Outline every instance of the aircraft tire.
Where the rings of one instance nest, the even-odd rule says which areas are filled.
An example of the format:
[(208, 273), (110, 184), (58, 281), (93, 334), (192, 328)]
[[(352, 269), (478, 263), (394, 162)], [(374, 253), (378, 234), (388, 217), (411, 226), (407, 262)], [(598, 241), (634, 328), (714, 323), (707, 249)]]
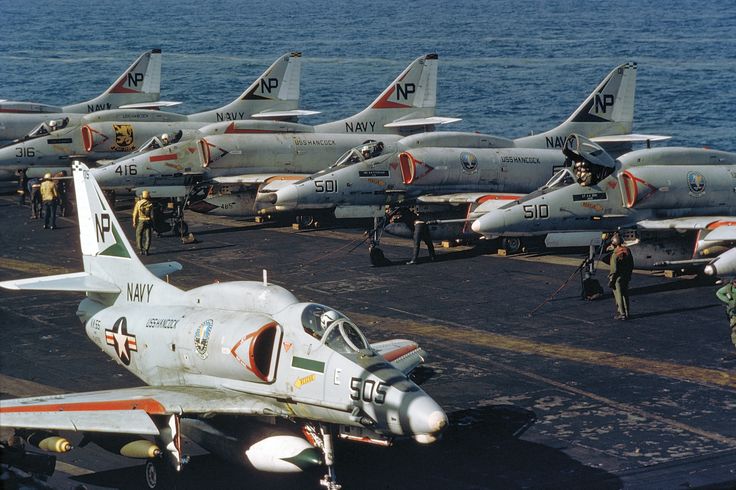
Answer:
[(167, 465), (163, 458), (152, 458), (147, 460), (144, 466), (144, 479), (145, 487), (152, 490), (157, 489), (176, 489), (178, 480), (176, 471)]
[(521, 238), (517, 237), (508, 237), (502, 239), (502, 247), (508, 254), (512, 254), (521, 252), (523, 248), (523, 242)]

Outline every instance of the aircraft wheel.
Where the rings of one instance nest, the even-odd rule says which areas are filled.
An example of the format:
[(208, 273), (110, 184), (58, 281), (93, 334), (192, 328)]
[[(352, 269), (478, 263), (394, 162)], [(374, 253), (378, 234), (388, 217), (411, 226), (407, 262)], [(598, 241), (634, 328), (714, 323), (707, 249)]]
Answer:
[(516, 237), (502, 238), (502, 247), (507, 253), (512, 254), (517, 253), (521, 251), (523, 247), (523, 243), (520, 237)]
[(155, 458), (151, 459), (148, 459), (144, 467), (144, 472), (146, 488), (151, 489), (173, 489), (177, 488), (177, 475), (175, 470), (166, 464), (163, 458)]
[(300, 228), (308, 228), (314, 226), (315, 222), (315, 220), (314, 216), (300, 215), (296, 217), (296, 220)]

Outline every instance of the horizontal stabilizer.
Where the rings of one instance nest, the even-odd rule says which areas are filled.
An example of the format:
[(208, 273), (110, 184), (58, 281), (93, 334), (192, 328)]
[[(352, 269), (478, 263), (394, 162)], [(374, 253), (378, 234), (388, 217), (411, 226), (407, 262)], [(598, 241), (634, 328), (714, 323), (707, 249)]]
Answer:
[(183, 269), (183, 265), (178, 262), (174, 261), (167, 262), (152, 264), (147, 264), (146, 267), (150, 272), (159, 278), (163, 278), (167, 275), (177, 272)]
[(384, 125), (384, 127), (389, 128), (409, 127), (426, 126), (442, 125), (461, 121), (461, 118), (456, 118), (433, 116), (433, 117), (409, 119), (395, 121)]
[(626, 134), (622, 135), (613, 135), (601, 136), (590, 138), (594, 142), (603, 144), (610, 143), (630, 143), (659, 142), (671, 139), (671, 136), (638, 134)]
[(176, 106), (182, 104), (182, 102), (172, 101), (153, 101), (151, 102), (147, 102), (128, 104), (122, 105), (118, 108), (123, 109), (158, 109), (164, 107), (171, 107)]
[(278, 119), (296, 117), (309, 116), (319, 114), (321, 113), (318, 111), (304, 110), (300, 110), (296, 110), (278, 111), (264, 111), (259, 113), (253, 114), (250, 117), (254, 119)]
[(119, 287), (92, 275), (86, 272), (73, 273), (56, 275), (0, 282), (0, 287), (13, 290), (36, 290), (59, 291), (94, 292), (99, 293), (120, 293)]

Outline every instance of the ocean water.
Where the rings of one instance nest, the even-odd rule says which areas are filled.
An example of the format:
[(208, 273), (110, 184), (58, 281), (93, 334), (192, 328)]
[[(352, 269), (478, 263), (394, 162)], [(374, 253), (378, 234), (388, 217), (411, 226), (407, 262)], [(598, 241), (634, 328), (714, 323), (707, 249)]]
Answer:
[(333, 2), (320, 0), (277, 2), (179, 0), (175, 2), (122, 1), (110, 3), (85, 1), (33, 2), (17, 0), (0, 0), (0, 98), (62, 104), (88, 100), (105, 89), (140, 52), (154, 47), (163, 49), (162, 99), (183, 101), (176, 111), (186, 113), (218, 107), (238, 96), (278, 55), (290, 51), (303, 51), (301, 107), (323, 112), (302, 122), (319, 123), (344, 117), (363, 109), (414, 58), (429, 51), (439, 53), (438, 114), (464, 118), (447, 129), (483, 132), (513, 138), (548, 129), (562, 122), (613, 67), (628, 60), (639, 63), (634, 131), (673, 135), (670, 146), (701, 146), (736, 151), (736, 123), (731, 110), (736, 99), (736, 2), (716, 0), (647, 2), (632, 0), (600, 2), (564, 1), (411, 1)]

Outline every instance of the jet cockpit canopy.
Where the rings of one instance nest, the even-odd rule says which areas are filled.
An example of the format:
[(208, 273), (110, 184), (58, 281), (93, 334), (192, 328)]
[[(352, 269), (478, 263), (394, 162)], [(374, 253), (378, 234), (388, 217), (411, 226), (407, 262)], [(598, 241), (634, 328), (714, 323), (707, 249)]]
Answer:
[(23, 141), (46, 136), (58, 130), (65, 128), (69, 123), (69, 117), (58, 119), (54, 119), (43, 122), (37, 126), (25, 136), (21, 140)]
[(328, 168), (333, 168), (350, 165), (379, 156), (383, 151), (384, 145), (381, 141), (368, 140), (362, 144), (347, 151), (332, 165)]
[(361, 351), (370, 350), (369, 344), (365, 337), (358, 327), (340, 312), (320, 304), (309, 304), (304, 308), (301, 318), (304, 331), (313, 337), (321, 341), (321, 344), (327, 346), (337, 352), (346, 354)]

